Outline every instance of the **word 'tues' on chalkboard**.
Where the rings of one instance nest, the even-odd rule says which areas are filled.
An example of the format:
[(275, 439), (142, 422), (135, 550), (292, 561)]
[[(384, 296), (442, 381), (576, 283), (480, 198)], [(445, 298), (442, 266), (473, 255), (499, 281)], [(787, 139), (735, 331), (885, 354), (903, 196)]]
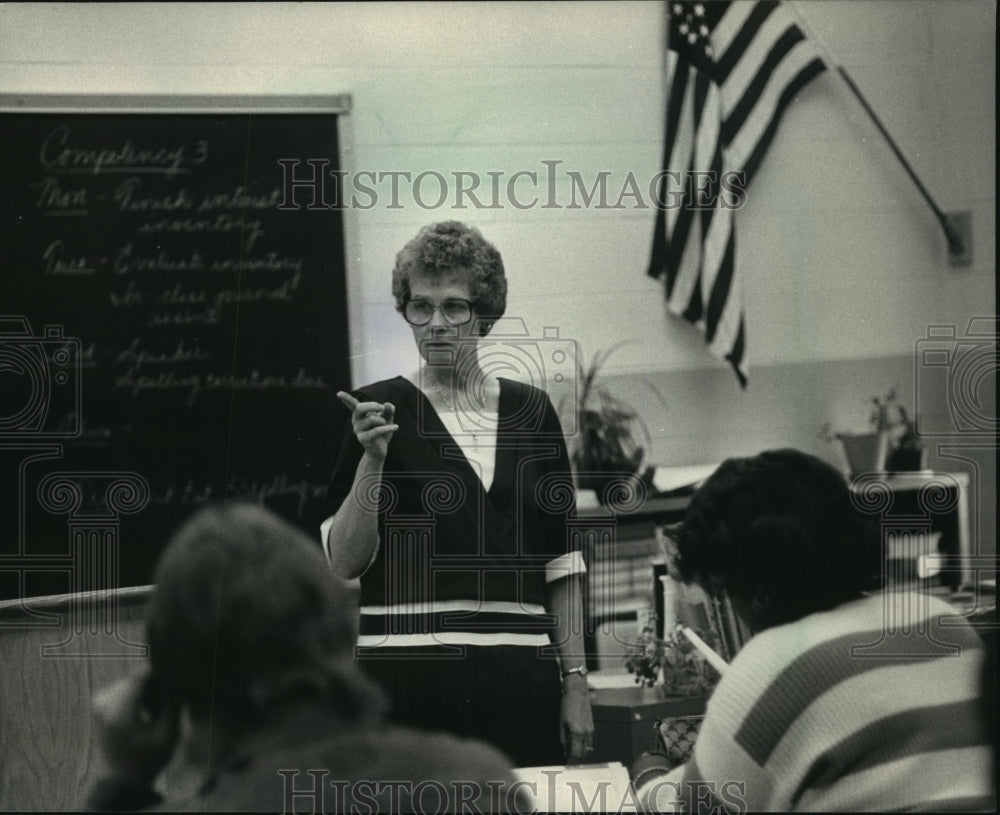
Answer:
[(234, 499), (261, 501), (315, 536), (323, 513), (322, 498), (331, 465), (336, 390), (350, 385), (342, 210), (283, 206), (283, 159), (327, 159), (331, 170), (339, 168), (337, 114), (331, 113), (0, 112), (0, 166), (6, 184), (0, 207), (0, 243), (4, 248), (3, 292), (0, 296), (0, 503), (0, 598), (149, 583), (158, 554), (177, 525), (204, 502)]

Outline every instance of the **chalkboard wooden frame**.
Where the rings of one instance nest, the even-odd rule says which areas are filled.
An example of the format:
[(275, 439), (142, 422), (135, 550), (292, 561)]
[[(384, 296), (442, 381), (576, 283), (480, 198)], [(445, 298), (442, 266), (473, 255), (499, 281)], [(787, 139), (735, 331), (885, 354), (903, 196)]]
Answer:
[(118, 113), (140, 113), (157, 112), (182, 114), (198, 112), (219, 113), (310, 113), (349, 114), (353, 103), (350, 93), (326, 95), (257, 95), (111, 94), (0, 94), (0, 112), (67, 113), (99, 112)]
[[(230, 496), (231, 480), (214, 491), (196, 489), (181, 497), (181, 483), (167, 499), (148, 474), (116, 459), (91, 468), (89, 461), (75, 461), (66, 451), (81, 444), (84, 431), (69, 432), (52, 427), (49, 435), (32, 431), (21, 436), (10, 432), (10, 417), (0, 404), (0, 495), (5, 495), (12, 521), (0, 524), (0, 599), (149, 584), (155, 559), (175, 526), (198, 505), (210, 500), (237, 498), (262, 501), (307, 531), (317, 534), (319, 484), (325, 483), (328, 441), (319, 404), (311, 401), (302, 433), (316, 433), (315, 440), (299, 438), (295, 452), (309, 451), (310, 480), (275, 475), (268, 484), (264, 474), (247, 475)], [(349, 125), (352, 97), (345, 93), (301, 95), (0, 94), (0, 117), (9, 122), (35, 114), (85, 119), (123, 116), (172, 118), (199, 117), (244, 117), (255, 124), (299, 117), (330, 125), (332, 142), (336, 147), (334, 168), (346, 169), (345, 157), (350, 155)], [(343, 208), (335, 215), (339, 220), (337, 270), (343, 318), (338, 349), (342, 370), (327, 381), (310, 369), (302, 379), (322, 382), (322, 401), (352, 381), (349, 314), (346, 289), (354, 279), (351, 252), (356, 226)], [(62, 336), (43, 334), (43, 325), (30, 321), (31, 340), (46, 354)], [(172, 499), (179, 504), (175, 511), (160, 513), (145, 526), (137, 521), (155, 504), (161, 509)], [(269, 425), (265, 417), (255, 430), (235, 440), (244, 447), (252, 435), (262, 436)], [(234, 350), (233, 391), (245, 384), (249, 378), (236, 376)], [(10, 162), (0, 148), (0, 172), (7, 176)], [(0, 330), (0, 352), (11, 346), (11, 337)], [(80, 415), (86, 417), (89, 405), (86, 386)], [(32, 575), (57, 576), (57, 582), (29, 579)], [(293, 345), (285, 349), (293, 358), (305, 353)], [(227, 480), (233, 453), (224, 455)], [(292, 426), (295, 417), (289, 416), (278, 425)], [(2, 314), (26, 311), (0, 307)], [(319, 249), (311, 261), (325, 257)], [(320, 449), (313, 457), (310, 443)]]

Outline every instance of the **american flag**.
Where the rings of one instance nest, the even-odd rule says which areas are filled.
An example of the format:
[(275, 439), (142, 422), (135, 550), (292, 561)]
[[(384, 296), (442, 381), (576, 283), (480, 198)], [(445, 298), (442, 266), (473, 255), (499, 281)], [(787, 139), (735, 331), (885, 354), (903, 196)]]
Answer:
[(664, 165), (649, 273), (654, 278), (664, 277), (669, 310), (701, 328), (712, 353), (731, 363), (743, 387), (747, 383), (746, 332), (740, 276), (736, 266), (734, 214), (773, 137), (785, 107), (808, 81), (827, 68), (816, 46), (804, 36), (791, 13), (778, 2), (682, 2), (671, 0), (668, 4), (667, 83), (668, 88)]

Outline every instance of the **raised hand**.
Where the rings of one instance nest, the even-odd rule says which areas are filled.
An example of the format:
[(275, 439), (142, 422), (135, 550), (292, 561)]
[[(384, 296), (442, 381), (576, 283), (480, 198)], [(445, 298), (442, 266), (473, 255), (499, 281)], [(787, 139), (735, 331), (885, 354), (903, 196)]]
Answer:
[(392, 403), (361, 402), (348, 393), (341, 391), (336, 394), (340, 400), (352, 413), (352, 425), (356, 436), (367, 454), (379, 461), (383, 461), (387, 454), (389, 442), (399, 425), (393, 423), (395, 409)]

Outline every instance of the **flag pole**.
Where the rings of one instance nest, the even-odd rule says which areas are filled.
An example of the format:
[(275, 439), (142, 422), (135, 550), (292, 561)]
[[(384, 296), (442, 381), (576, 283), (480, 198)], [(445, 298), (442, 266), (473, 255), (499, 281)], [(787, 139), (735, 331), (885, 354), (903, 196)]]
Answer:
[(950, 256), (962, 256), (965, 252), (964, 242), (946, 215), (937, 204), (926, 187), (904, 155), (894, 139), (846, 70), (835, 61), (822, 39), (806, 20), (796, 0), (791, 0), (790, 4), (793, 8), (808, 37), (816, 43), (828, 65), (835, 70), (859, 102), (883, 137), (904, 169), (907, 173), (938, 220), (945, 234)]

